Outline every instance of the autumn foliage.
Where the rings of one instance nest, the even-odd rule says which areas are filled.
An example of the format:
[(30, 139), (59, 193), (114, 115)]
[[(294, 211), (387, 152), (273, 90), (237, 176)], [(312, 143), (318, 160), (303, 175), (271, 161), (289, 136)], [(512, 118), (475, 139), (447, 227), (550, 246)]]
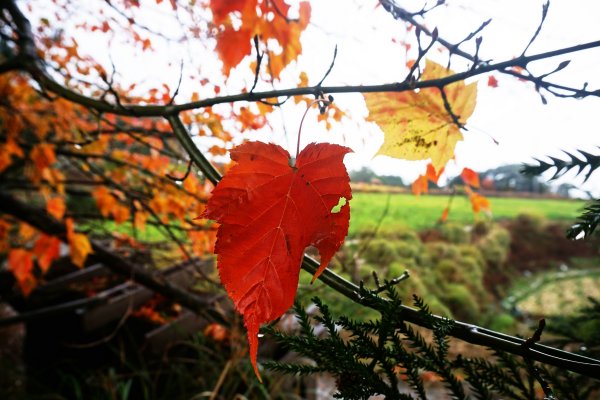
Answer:
[[(143, 5), (137, 0), (93, 2), (86, 14), (71, 18), (81, 3), (66, 0), (53, 2), (40, 12), (33, 3), (18, 4), (33, 22), (32, 32), (22, 32), (26, 17), (11, 9), (12, 25), (0, 25), (9, 43), (0, 58), (0, 66), (15, 53), (24, 60), (0, 73), (0, 179), (4, 189), (20, 201), (35, 207), (62, 227), (62, 234), (51, 234), (8, 213), (0, 215), (0, 249), (21, 293), (27, 297), (45, 278), (55, 261), (66, 255), (77, 268), (85, 268), (99, 243), (127, 258), (139, 253), (149, 254), (148, 268), (166, 264), (157, 257), (157, 239), (145, 237), (158, 233), (160, 244), (168, 243), (170, 260), (216, 254), (220, 280), (245, 322), (255, 373), (260, 325), (280, 317), (293, 304), (305, 247), (314, 245), (320, 253), (320, 265), (312, 281), (323, 272), (348, 233), (351, 194), (348, 175), (342, 161), (350, 148), (330, 143), (310, 143), (294, 158), (279, 145), (254, 141), (244, 142), (251, 131), (272, 132), (271, 113), (293, 96), (295, 104), (320, 104), (317, 119), (325, 130), (348, 115), (327, 94), (321, 82), (311, 89), (307, 73), (294, 71), (298, 87), (306, 90), (284, 96), (255, 94), (257, 81), (275, 88), (287, 67), (293, 66), (303, 52), (301, 37), (312, 19), (309, 1), (253, 0), (154, 1)], [(461, 131), (474, 111), (477, 99), (477, 81), (465, 85), (464, 80), (442, 83), (455, 72), (433, 61), (421, 58), (407, 62), (411, 87), (363, 94), (369, 117), (383, 132), (384, 143), (376, 154), (407, 160), (427, 160), (426, 169), (411, 186), (416, 195), (426, 194), (430, 183), (437, 183), (454, 156), (456, 144), (464, 139)], [(121, 83), (113, 61), (87, 55), (77, 36), (100, 39), (98, 47), (125, 46), (140, 57), (175, 43), (190, 45), (190, 60), (196, 51), (218, 65), (217, 71), (199, 62), (190, 66), (181, 61), (179, 83), (153, 82)], [(174, 130), (171, 118), (175, 116), (182, 122), (189, 139), (203, 143), (202, 156), (217, 165), (224, 177), (214, 189), (206, 170)], [(465, 167), (461, 175), (474, 212), (490, 211), (490, 202), (480, 194), (477, 173)], [(181, 30), (176, 36), (143, 20), (147, 9), (176, 21)], [(237, 95), (224, 94), (237, 74), (250, 78)], [(487, 86), (498, 87), (497, 78), (489, 76)], [(425, 81), (435, 82), (416, 90), (413, 85)], [(184, 76), (193, 88), (181, 87)], [(445, 209), (441, 219), (447, 220), (450, 209)], [(35, 48), (30, 55), (23, 42)], [(225, 333), (213, 334), (223, 340)]]

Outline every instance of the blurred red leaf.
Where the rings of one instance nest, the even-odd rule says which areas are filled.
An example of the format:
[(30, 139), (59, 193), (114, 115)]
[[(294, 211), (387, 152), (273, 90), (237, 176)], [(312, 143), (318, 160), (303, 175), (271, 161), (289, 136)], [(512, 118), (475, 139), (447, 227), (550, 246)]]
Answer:
[(498, 82), (496, 78), (492, 75), (488, 76), (488, 83), (487, 81), (488, 86), (494, 88), (498, 87)]
[(479, 174), (473, 170), (465, 167), (461, 173), (461, 177), (464, 183), (475, 188), (479, 188), (480, 187), (480, 183)]

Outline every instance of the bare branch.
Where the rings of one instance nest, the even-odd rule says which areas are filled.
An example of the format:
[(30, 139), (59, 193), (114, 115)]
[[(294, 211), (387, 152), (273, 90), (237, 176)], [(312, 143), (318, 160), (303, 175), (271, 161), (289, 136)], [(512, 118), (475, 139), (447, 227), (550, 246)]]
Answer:
[(316, 87), (320, 87), (325, 80), (329, 75), (334, 67), (337, 55), (338, 48), (337, 45), (335, 45), (333, 57), (330, 65), (328, 69), (325, 73), (323, 77), (316, 86)]
[(534, 34), (525, 48), (522, 53), (522, 57), (526, 53), (530, 46), (531, 46), (538, 36), (546, 19), (550, 3), (547, 1), (542, 7), (542, 15), (541, 20)]
[(181, 59), (180, 64), (180, 68), (179, 77), (175, 92), (173, 94), (167, 105), (171, 105), (173, 104), (175, 99), (179, 92), (182, 81), (183, 75), (183, 68), (184, 64), (183, 59)]
[(252, 93), (256, 87), (259, 77), (261, 64), (264, 56), (264, 55), (265, 54), (260, 52), (258, 35), (254, 35), (253, 41), (256, 53), (256, 61), (255, 74), (253, 84), (249, 92)]
[(439, 88), (441, 94), (446, 112), (448, 113), (452, 120), (454, 124), (458, 126), (459, 129), (465, 129), (466, 131), (466, 127), (460, 122), (459, 117), (461, 116), (456, 115), (453, 111), (450, 104), (445, 90), (444, 87)]

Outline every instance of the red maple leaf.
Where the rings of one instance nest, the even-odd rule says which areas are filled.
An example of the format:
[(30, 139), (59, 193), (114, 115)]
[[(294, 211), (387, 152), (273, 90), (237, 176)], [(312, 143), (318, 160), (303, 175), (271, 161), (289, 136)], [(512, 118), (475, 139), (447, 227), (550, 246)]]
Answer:
[(258, 331), (261, 324), (279, 318), (292, 304), (295, 296), (304, 248), (313, 244), (320, 252), (321, 264), (312, 281), (323, 271), (343, 242), (348, 230), (350, 211), (348, 202), (351, 198), (349, 178), (342, 159), (352, 149), (332, 144), (309, 144), (299, 155), (294, 164), (288, 152), (276, 145), (257, 142), (247, 142), (233, 149), (230, 156), (236, 163), (213, 191), (203, 216), (219, 222), (215, 251), (218, 255), (218, 267), (221, 280), (239, 312), (243, 315), (250, 346), (250, 357), (256, 374), (260, 378), (256, 364), (258, 344)]

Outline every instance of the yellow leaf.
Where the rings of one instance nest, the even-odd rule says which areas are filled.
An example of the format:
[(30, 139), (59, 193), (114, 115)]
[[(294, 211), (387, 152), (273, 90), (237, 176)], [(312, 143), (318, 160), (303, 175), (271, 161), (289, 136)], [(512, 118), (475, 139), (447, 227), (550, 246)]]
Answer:
[(69, 240), (71, 255), (71, 259), (72, 263), (80, 268), (84, 266), (86, 258), (89, 254), (93, 252), (89, 241), (86, 235), (79, 233), (74, 233)]
[(37, 232), (32, 226), (26, 223), (21, 223), (19, 226), (19, 236), (22, 241), (26, 242), (32, 239)]
[[(366, 103), (370, 113), (369, 119), (377, 123), (384, 133), (384, 142), (377, 154), (410, 160), (430, 159), (436, 171), (440, 171), (454, 155), (454, 150), (457, 142), (463, 139), (462, 134), (445, 107), (441, 92), (436, 88), (427, 88), (417, 91), (409, 91), (397, 93), (368, 93), (364, 95)], [(466, 85), (461, 81), (446, 86), (444, 90), (453, 113), (463, 125), (473, 112), (476, 103), (477, 91), (476, 83)], [(421, 80), (430, 80), (442, 78), (455, 73), (446, 69), (442, 66), (431, 61), (427, 60)]]

